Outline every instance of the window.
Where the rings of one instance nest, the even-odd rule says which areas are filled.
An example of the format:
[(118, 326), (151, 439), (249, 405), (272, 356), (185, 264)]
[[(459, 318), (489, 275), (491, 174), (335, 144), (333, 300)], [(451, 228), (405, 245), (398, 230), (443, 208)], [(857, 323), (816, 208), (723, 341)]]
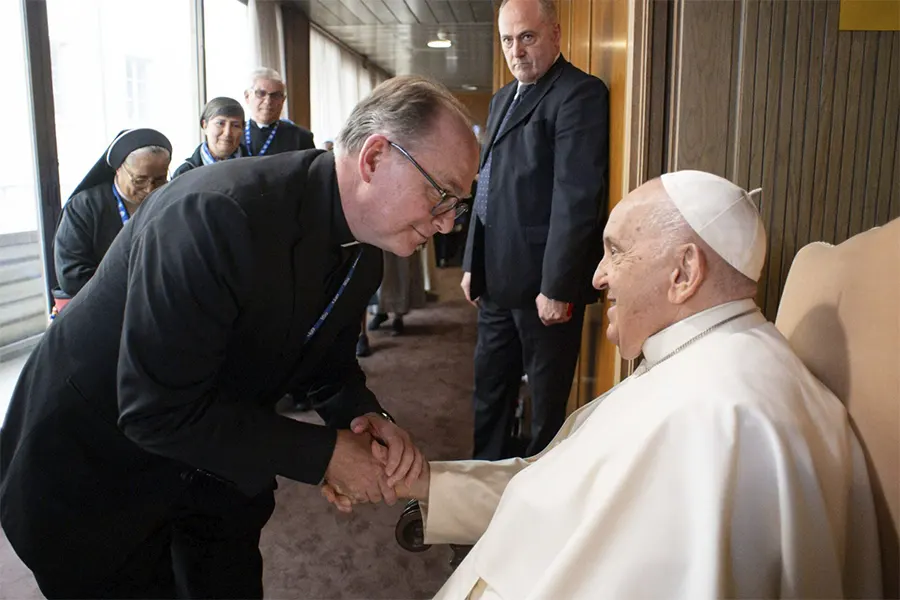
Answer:
[(6, 82), (6, 93), (0, 95), (0, 111), (9, 118), (5, 119), (6, 137), (12, 143), (0, 144), (0, 162), (3, 166), (0, 181), (0, 235), (19, 232), (38, 231), (38, 204), (36, 196), (36, 188), (30, 85), (26, 69), (24, 25), (20, 2), (3, 2), (0, 6), (0, 52), (4, 58), (0, 63), (0, 80)]
[(371, 92), (374, 83), (372, 76), (358, 56), (346, 50), (312, 27), (310, 33), (310, 105), (312, 130), (316, 141), (321, 146), (328, 140), (333, 140), (357, 103)]
[[(0, 97), (0, 111), (7, 117), (4, 124), (7, 143), (0, 145), (0, 258), (0, 362), (8, 355), (7, 349), (22, 347), (20, 343), (42, 332), (48, 322), (39, 220), (39, 208), (36, 174), (30, 83), (27, 71), (22, 7), (24, 3), (18, 0), (14, 2), (0, 2), (0, 74), (0, 81), (4, 81), (5, 91)], [(0, 389), (8, 382), (2, 380), (11, 372), (0, 368)], [(0, 398), (0, 411), (5, 407), (5, 398)]]
[(164, 133), (173, 144), (172, 170), (191, 154), (200, 140), (199, 119), (200, 105), (194, 57), (196, 36), (192, 24), (192, 2), (188, 0), (47, 0), (50, 40), (61, 192), (63, 202), (120, 130), (138, 127), (152, 127)]
[(147, 119), (147, 114), (146, 103), (147, 101), (147, 85), (146, 85), (148, 65), (149, 60), (131, 57), (126, 57), (126, 97), (128, 117), (131, 122), (139, 122)]
[(255, 66), (250, 64), (251, 54), (247, 5), (237, 0), (204, 0), (204, 39), (207, 100), (221, 96), (229, 97), (243, 103), (243, 93), (247, 86), (246, 77)]

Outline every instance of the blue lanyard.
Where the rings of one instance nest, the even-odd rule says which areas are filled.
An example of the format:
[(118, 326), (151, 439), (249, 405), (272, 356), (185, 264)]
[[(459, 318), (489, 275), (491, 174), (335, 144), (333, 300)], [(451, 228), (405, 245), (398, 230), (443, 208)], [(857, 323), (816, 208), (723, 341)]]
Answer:
[[(220, 161), (216, 159), (211, 153), (208, 147), (208, 142), (204, 141), (201, 145), (201, 150), (202, 157), (204, 164), (212, 164)], [(240, 147), (234, 153), (225, 160), (236, 158), (240, 156)]]
[(118, 209), (123, 226), (127, 223), (130, 217), (126, 209), (123, 201), (114, 183), (112, 185), (112, 191), (117, 201)]
[[(279, 121), (276, 121), (272, 128), (272, 130), (267, 139), (261, 148), (257, 156), (261, 156), (265, 154), (274, 138), (278, 127)], [(249, 118), (245, 126), (245, 143), (249, 156), (253, 156), (252, 151), (250, 131), (251, 126)]]
[(314, 325), (310, 329), (307, 334), (304, 343), (308, 343), (324, 322), (332, 310), (337, 301), (345, 289), (351, 278), (360, 259), (362, 250), (360, 249), (354, 261), (340, 287), (332, 299)]

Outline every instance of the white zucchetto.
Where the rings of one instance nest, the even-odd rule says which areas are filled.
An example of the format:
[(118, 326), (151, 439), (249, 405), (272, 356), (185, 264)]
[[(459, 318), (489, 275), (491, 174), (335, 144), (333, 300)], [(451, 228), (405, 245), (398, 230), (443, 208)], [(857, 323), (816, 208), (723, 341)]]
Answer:
[(753, 281), (758, 281), (765, 261), (767, 244), (764, 226), (758, 210), (751, 196), (761, 190), (748, 192), (724, 178), (706, 172), (686, 170), (661, 175), (661, 181), (668, 195), (684, 218), (699, 237), (730, 265)]

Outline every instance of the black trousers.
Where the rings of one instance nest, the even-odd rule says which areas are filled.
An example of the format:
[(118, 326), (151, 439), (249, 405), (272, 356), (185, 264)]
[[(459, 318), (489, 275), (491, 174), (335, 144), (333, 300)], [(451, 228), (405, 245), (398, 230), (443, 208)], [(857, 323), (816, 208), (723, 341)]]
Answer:
[(541, 322), (536, 309), (503, 309), (484, 296), (479, 303), (478, 338), (475, 354), (474, 420), (475, 424), (473, 458), (480, 460), (497, 460), (519, 455), (511, 435), (515, 408), (522, 372), (526, 372), (532, 397), (531, 439), (523, 455), (532, 456), (544, 449), (562, 426), (579, 352), (585, 306), (575, 306), (570, 320), (566, 323), (546, 326)]
[[(260, 532), (274, 510), (274, 494), (270, 490), (251, 498), (199, 471), (185, 471), (182, 476), (189, 483), (179, 500), (172, 508), (169, 519), (160, 523), (155, 533), (128, 550), (125, 562), (102, 580), (65, 579), (35, 571), (34, 575), (43, 594), (50, 598), (263, 598), (262, 559), (259, 549)], [(72, 556), (72, 560), (91, 560), (88, 556)]]

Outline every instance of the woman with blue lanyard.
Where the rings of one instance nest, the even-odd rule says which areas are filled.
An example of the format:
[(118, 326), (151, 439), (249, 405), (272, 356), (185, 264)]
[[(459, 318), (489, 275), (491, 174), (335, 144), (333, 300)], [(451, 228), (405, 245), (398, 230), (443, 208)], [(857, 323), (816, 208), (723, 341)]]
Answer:
[(244, 131), (245, 121), (243, 107), (236, 100), (226, 97), (218, 97), (209, 101), (202, 112), (200, 119), (200, 125), (204, 135), (204, 140), (197, 148), (191, 157), (185, 160), (173, 173), (173, 178), (195, 168), (234, 158), (247, 156), (247, 151), (241, 142)]
[(72, 298), (90, 280), (113, 241), (133, 213), (150, 193), (166, 183), (171, 156), (171, 142), (161, 133), (152, 129), (134, 129), (121, 132), (76, 188), (63, 209), (55, 238), (55, 267), (61, 293), (55, 291), (57, 298)]

